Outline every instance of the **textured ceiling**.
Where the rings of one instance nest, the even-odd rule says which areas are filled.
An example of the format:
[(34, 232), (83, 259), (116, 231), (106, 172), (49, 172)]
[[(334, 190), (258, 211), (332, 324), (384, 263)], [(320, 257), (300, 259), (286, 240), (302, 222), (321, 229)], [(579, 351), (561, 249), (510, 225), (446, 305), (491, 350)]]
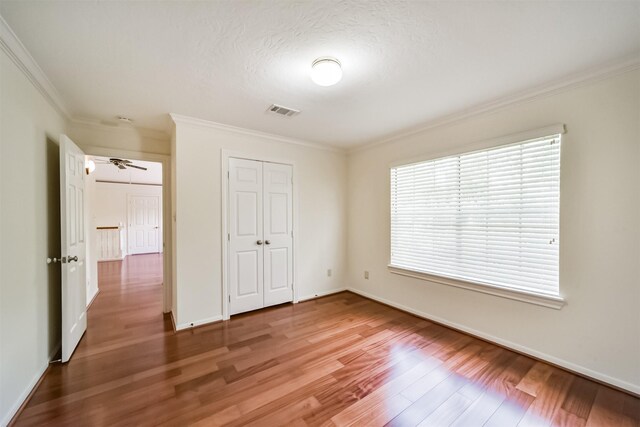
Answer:
[[(640, 2), (524, 2), (302, 1), (121, 2), (109, 1), (2, 1), (0, 12), (58, 90), (74, 117), (111, 121), (117, 114), (132, 117), (137, 126), (167, 130), (169, 112), (331, 145), (353, 147), (518, 92), (640, 52)], [(343, 64), (344, 80), (332, 87), (318, 87), (311, 82), (308, 72), (313, 59), (325, 55), (337, 57)], [(275, 117), (264, 113), (272, 102), (303, 111), (294, 118)]]

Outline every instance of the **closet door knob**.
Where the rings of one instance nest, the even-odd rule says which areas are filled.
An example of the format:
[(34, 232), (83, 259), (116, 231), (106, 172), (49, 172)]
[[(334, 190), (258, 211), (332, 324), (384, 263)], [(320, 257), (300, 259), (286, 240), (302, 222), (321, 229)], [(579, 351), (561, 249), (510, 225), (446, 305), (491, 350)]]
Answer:
[(270, 245), (270, 241), (269, 240), (265, 240), (265, 242), (263, 242), (267, 245)]
[(256, 243), (259, 245), (262, 245), (263, 243), (263, 241), (262, 240), (258, 240)]

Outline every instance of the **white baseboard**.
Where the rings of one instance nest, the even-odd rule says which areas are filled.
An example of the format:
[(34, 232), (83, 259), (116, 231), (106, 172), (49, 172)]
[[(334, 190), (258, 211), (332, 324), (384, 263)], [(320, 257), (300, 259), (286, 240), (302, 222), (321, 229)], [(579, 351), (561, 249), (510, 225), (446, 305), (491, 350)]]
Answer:
[(125, 257), (127, 255), (123, 255), (122, 257), (109, 258), (101, 259), (97, 260), (97, 262), (105, 262), (118, 261), (122, 261)]
[(410, 313), (422, 318), (436, 322), (467, 333), (521, 353), (525, 354), (571, 371), (624, 390), (636, 395), (640, 395), (640, 385), (636, 385), (620, 379), (612, 377), (590, 369), (556, 357), (550, 355), (474, 329), (406, 306), (374, 295), (356, 288), (348, 287), (346, 290)]
[(0, 420), (0, 426), (7, 426), (12, 419), (38, 384), (45, 373), (51, 361), (56, 355), (62, 346), (60, 341), (54, 348), (50, 354), (47, 363), (41, 366), (32, 379), (6, 414), (4, 414)]
[(96, 288), (95, 292), (93, 294), (89, 300), (86, 307), (87, 309), (92, 305), (99, 293), (99, 288)]
[(304, 301), (322, 297), (337, 293), (346, 291), (348, 289), (344, 287), (341, 288), (328, 290), (316, 292), (310, 295), (303, 296), (298, 298), (298, 302), (302, 302)]
[[(219, 315), (204, 319), (192, 322), (186, 323), (177, 324), (173, 315), (173, 312), (171, 312), (171, 317), (174, 327), (175, 331), (179, 331), (215, 322), (222, 321), (223, 319), (222, 315)], [(325, 296), (345, 291), (348, 289), (343, 287), (344, 288), (334, 289), (328, 290), (314, 293), (314, 294), (299, 298), (298, 302)]]
[(6, 426), (12, 419), (28, 397), (34, 388), (38, 383), (40, 379), (47, 369), (49, 364), (48, 362), (42, 366), (32, 379), (27, 386), (14, 403), (9, 410), (3, 417), (0, 421), (0, 426)]
[(223, 320), (222, 315), (219, 315), (208, 318), (203, 319), (192, 322), (176, 324), (172, 313), (172, 319), (174, 320), (175, 330), (178, 331), (192, 328), (194, 327), (216, 322)]

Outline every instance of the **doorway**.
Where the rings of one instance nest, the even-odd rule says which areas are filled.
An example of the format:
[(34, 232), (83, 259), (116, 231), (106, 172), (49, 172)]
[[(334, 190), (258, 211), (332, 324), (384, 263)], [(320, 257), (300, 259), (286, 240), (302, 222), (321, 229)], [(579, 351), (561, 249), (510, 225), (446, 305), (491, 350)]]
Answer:
[[(154, 274), (162, 277), (163, 253), (163, 163), (112, 157), (90, 155), (86, 157), (92, 169), (87, 178), (88, 244), (87, 257), (88, 272), (87, 277), (87, 302), (89, 306), (97, 295), (103, 281), (113, 288), (113, 274), (117, 271), (129, 274), (137, 274), (130, 269), (143, 268), (153, 265), (160, 270)], [(154, 254), (152, 264), (130, 259), (132, 257)]]
[[(155, 163), (161, 166), (162, 186), (161, 210), (162, 216), (159, 222), (159, 230), (162, 259), (162, 309), (163, 313), (167, 313), (171, 312), (173, 305), (173, 296), (174, 292), (173, 287), (171, 257), (172, 250), (171, 241), (171, 211), (170, 174), (170, 156), (162, 154), (158, 154), (134, 151), (130, 151), (122, 149), (89, 146), (85, 148), (85, 152), (88, 157), (117, 158), (125, 160), (130, 160), (134, 163), (143, 161), (148, 162)], [(98, 272), (94, 272), (94, 278)]]
[[(153, 324), (165, 329), (168, 317), (163, 315), (171, 308), (171, 289), (165, 278), (172, 277), (164, 266), (168, 263), (163, 255), (166, 236), (162, 231), (150, 232), (137, 252), (154, 251), (143, 255), (132, 255), (147, 258), (129, 262), (125, 237), (130, 227), (129, 213), (136, 214), (137, 209), (128, 209), (129, 195), (151, 196), (152, 201), (139, 211), (152, 218), (142, 220), (141, 226), (155, 225), (159, 228), (167, 221), (165, 213), (169, 211), (170, 202), (160, 200), (169, 191), (161, 185), (168, 177), (168, 156), (148, 154), (161, 162), (134, 161), (118, 157), (108, 157), (110, 149), (89, 148), (89, 156), (63, 133), (59, 141), (59, 157), (60, 243), (62, 256), (49, 258), (47, 262), (62, 263), (61, 292), (62, 341), (61, 362), (67, 362), (78, 347), (86, 349), (89, 343), (112, 338), (111, 332), (105, 331), (104, 325), (113, 332), (113, 327), (123, 315), (127, 321), (122, 327), (123, 334), (134, 332), (134, 324)], [(92, 316), (104, 320), (88, 330), (88, 318)], [(107, 294), (98, 296), (102, 282), (109, 283)], [(112, 266), (98, 269), (98, 260)], [(148, 310), (140, 311), (141, 307), (150, 302)], [(79, 345), (82, 336), (86, 336), (83, 347)], [(106, 155), (94, 154), (95, 150), (104, 151)], [(130, 315), (139, 316), (132, 324)], [(96, 307), (88, 313), (89, 306)], [(160, 187), (153, 190), (146, 190), (152, 187)], [(99, 224), (106, 220), (109, 224)]]
[(226, 178), (224, 186), (226, 212), (224, 226), (227, 239), (225, 250), (225, 265), (226, 277), (224, 289), (227, 295), (223, 302), (223, 317), (270, 306), (295, 301), (294, 288), (294, 168), (292, 164), (232, 156), (225, 159)]

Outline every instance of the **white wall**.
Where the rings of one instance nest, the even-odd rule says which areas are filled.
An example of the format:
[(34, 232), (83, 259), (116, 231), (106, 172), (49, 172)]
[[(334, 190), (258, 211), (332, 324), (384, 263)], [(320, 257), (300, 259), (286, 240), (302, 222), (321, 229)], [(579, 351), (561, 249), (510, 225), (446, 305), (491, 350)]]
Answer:
[[(176, 126), (175, 151), (171, 154), (175, 163), (175, 208), (176, 282), (177, 309), (174, 313), (178, 327), (219, 319), (222, 314), (222, 221), (221, 150), (225, 149), (260, 158), (277, 158), (294, 162), (295, 186), (294, 195), (298, 197), (298, 216), (293, 220), (298, 222), (296, 273), (298, 297), (303, 298), (343, 288), (346, 268), (346, 155), (342, 152), (291, 144), (257, 135), (179, 122)], [(327, 269), (332, 269), (332, 277), (327, 277)]]
[(0, 425), (5, 425), (21, 404), (46, 368), (51, 357), (60, 346), (60, 264), (46, 265), (47, 256), (60, 256), (59, 213), (59, 135), (65, 131), (66, 121), (45, 99), (4, 51), (0, 48), (0, 379)]
[[(445, 126), (434, 128), (384, 144), (350, 154), (348, 162), (349, 200), (348, 283), (355, 290), (530, 353), (640, 394), (640, 70), (620, 75)], [(393, 162), (424, 156), (436, 156), (478, 141), (559, 123), (566, 123), (567, 134), (563, 135), (561, 185), (561, 229), (560, 291), (569, 303), (560, 311), (516, 301), (392, 274), (387, 271), (390, 242), (389, 219), (389, 164)], [(363, 280), (363, 270), (370, 270), (370, 280)]]
[(130, 126), (121, 126), (117, 127), (88, 122), (76, 121), (69, 122), (68, 135), (72, 140), (82, 148), (86, 150), (87, 147), (103, 147), (122, 150), (130, 152), (162, 154), (166, 155), (170, 154), (170, 145), (168, 136), (162, 132), (147, 130), (139, 130)]

